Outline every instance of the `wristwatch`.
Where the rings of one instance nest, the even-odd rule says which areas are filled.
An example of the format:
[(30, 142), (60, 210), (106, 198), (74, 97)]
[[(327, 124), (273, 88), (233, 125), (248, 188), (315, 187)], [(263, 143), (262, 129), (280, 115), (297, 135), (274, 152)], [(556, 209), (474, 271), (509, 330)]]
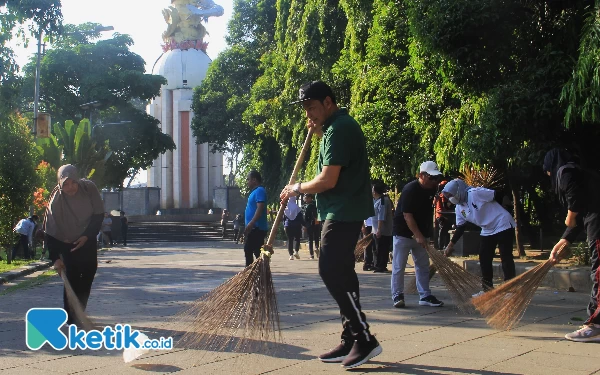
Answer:
[(299, 182), (300, 183), (296, 183), (293, 187), (293, 192), (297, 193), (295, 194), (300, 194), (301, 183)]

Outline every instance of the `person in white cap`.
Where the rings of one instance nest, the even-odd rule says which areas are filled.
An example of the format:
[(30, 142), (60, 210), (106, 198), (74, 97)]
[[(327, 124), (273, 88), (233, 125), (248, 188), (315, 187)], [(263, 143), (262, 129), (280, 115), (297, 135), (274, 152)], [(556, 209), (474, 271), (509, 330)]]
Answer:
[(404, 295), (404, 275), (409, 253), (412, 254), (417, 282), (417, 289), (420, 297), (419, 305), (439, 307), (444, 306), (442, 302), (432, 295), (429, 286), (429, 258), (425, 248), (432, 229), (433, 215), (433, 199), (437, 191), (437, 187), (443, 176), (434, 161), (427, 161), (421, 164), (418, 179), (406, 184), (403, 189), (395, 212), (393, 228), (393, 254), (392, 267), (391, 290), (394, 307), (400, 308), (405, 306)]

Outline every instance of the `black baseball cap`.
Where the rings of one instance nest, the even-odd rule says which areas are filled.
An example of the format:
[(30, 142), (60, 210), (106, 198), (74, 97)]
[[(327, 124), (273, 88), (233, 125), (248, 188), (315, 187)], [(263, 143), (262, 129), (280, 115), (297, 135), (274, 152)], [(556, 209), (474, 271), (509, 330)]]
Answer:
[(335, 96), (330, 86), (325, 83), (321, 81), (313, 81), (304, 84), (300, 87), (299, 92), (298, 100), (289, 104), (291, 105), (301, 103), (308, 100), (318, 100), (322, 102), (326, 97), (330, 97), (335, 104)]

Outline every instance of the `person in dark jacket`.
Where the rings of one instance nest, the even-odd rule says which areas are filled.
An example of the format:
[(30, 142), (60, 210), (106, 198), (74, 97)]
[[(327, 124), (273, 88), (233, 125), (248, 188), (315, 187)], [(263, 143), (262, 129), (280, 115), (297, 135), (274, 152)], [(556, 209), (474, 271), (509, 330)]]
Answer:
[[(54, 268), (60, 273), (65, 272), (67, 278), (84, 309), (86, 307), (97, 268), (97, 245), (95, 238), (100, 229), (103, 219), (104, 207), (99, 191), (93, 182), (88, 180), (79, 178), (76, 167), (70, 164), (60, 167), (57, 174), (58, 180), (58, 185), (52, 193), (46, 213), (46, 220), (44, 225), (45, 239), (48, 245), (50, 260), (54, 262)], [(78, 324), (68, 304), (65, 290), (64, 295), (64, 308), (68, 315), (68, 324)]]
[(582, 231), (586, 231), (588, 244), (590, 249), (592, 265), (591, 269), (592, 287), (591, 298), (587, 308), (589, 316), (581, 328), (571, 333), (565, 334), (565, 338), (572, 341), (585, 342), (600, 342), (600, 310), (598, 306), (600, 302), (599, 284), (600, 276), (600, 260), (599, 256), (600, 246), (600, 199), (596, 188), (600, 185), (600, 177), (596, 172), (584, 169), (574, 162), (570, 154), (560, 149), (553, 149), (546, 154), (543, 166), (544, 171), (550, 176), (553, 189), (558, 196), (560, 201), (568, 210), (567, 216), (565, 220), (566, 229), (561, 239), (554, 247), (549, 258), (557, 262), (557, 252), (562, 246), (571, 244)]
[[(287, 206), (284, 212), (284, 228), (287, 236), (288, 250), (290, 256), (289, 260), (300, 259), (299, 253), (301, 230), (304, 223), (303, 216), (300, 207), (296, 204), (295, 198), (291, 198), (288, 202)], [(294, 243), (295, 245), (295, 251), (294, 248)]]

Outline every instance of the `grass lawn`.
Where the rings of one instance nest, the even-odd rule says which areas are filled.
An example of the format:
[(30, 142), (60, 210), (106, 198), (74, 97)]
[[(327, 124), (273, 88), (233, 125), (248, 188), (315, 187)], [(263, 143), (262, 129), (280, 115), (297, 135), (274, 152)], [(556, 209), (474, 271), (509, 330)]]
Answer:
[(14, 260), (10, 263), (12, 264), (7, 264), (6, 260), (2, 259), (4, 260), (0, 260), (0, 273), (6, 272), (20, 267), (28, 264), (35, 261), (36, 260), (20, 260), (22, 259)]
[(57, 274), (55, 270), (49, 270), (38, 276), (18, 283), (18, 284), (11, 286), (0, 292), (0, 296), (12, 293), (17, 291), (34, 287), (42, 284), (49, 280)]

